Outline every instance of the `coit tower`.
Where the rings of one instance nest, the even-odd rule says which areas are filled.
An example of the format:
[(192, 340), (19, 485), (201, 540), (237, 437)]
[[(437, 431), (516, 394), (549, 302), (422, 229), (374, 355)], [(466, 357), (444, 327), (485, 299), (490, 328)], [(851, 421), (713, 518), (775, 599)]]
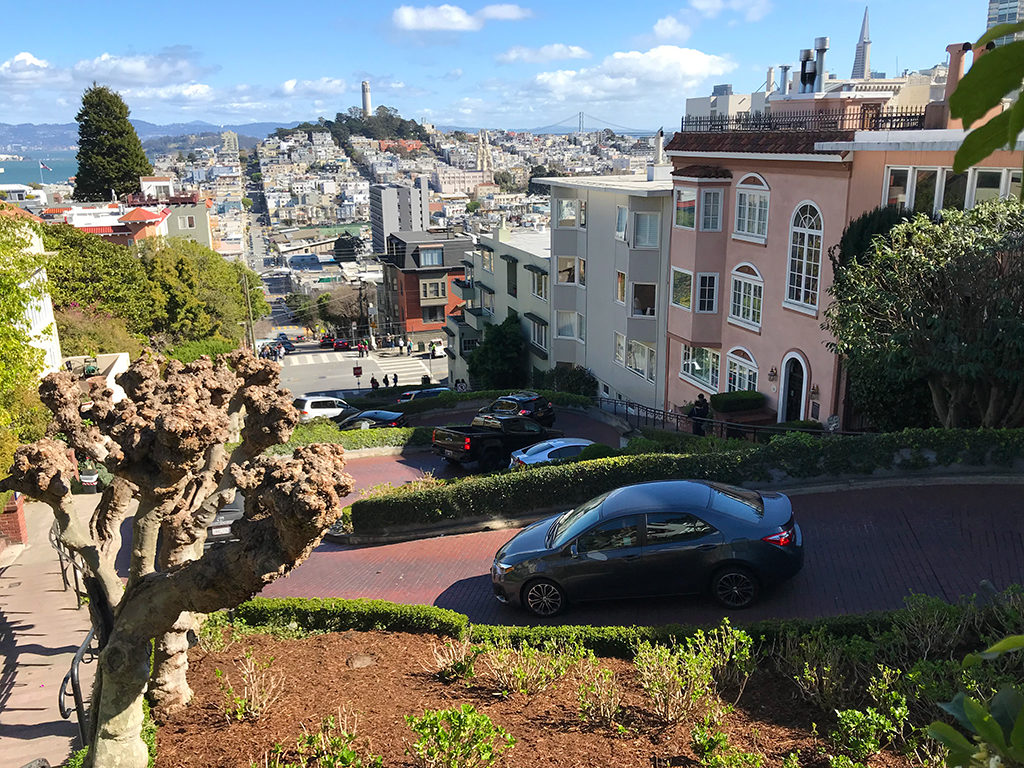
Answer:
[(367, 81), (362, 81), (362, 110), (363, 116), (367, 118), (371, 116), (372, 112), (370, 89), (370, 83)]

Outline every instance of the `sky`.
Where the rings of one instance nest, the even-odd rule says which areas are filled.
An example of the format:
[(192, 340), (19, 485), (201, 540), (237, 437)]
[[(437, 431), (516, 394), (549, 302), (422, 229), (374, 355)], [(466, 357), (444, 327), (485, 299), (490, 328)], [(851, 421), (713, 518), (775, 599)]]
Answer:
[[(852, 0), (720, 0), (544, 2), (486, 3), (459, 0), (433, 4), (307, 0), (297, 3), (250, 0), (246, 3), (181, 1), (168, 5), (108, 0), (49, 0), (44, 4), (0, 0), (4, 31), (0, 38), (0, 123), (73, 122), (84, 89), (94, 82), (112, 87), (124, 97), (134, 117), (157, 123), (207, 121), (218, 125), (262, 121), (294, 121), (330, 117), (360, 103), (360, 82), (370, 81), (374, 106), (389, 105), (408, 117), (440, 125), (516, 129), (576, 124), (576, 114), (585, 112), (585, 126), (652, 129), (677, 125), (688, 97), (709, 95), (713, 84), (732, 83), (737, 93), (764, 87), (767, 66), (796, 63), (800, 48), (812, 48), (815, 36), (831, 37), (826, 69), (848, 78), (866, 3)], [(946, 44), (976, 39), (985, 31), (986, 0), (905, 0), (869, 4), (872, 68), (894, 74), (898, 69), (922, 69), (944, 61)]]

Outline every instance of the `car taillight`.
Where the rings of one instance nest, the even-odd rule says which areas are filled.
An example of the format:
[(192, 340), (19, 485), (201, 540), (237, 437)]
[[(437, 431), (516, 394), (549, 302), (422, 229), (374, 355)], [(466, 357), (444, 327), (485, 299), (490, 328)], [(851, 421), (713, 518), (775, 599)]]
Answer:
[(464, 440), (463, 450), (467, 452), (471, 451), (470, 442), (471, 444), (471, 439), (467, 436)]
[(433, 430), (432, 433), (432, 442), (436, 441), (436, 430)]
[(529, 412), (527, 410), (523, 409), (519, 411), (519, 415), (524, 416), (528, 415)]
[(391, 427), (395, 427), (397, 426), (397, 422), (391, 422), (387, 425)]
[(761, 538), (764, 541), (782, 547), (788, 546), (794, 542), (794, 536), (792, 528), (787, 528), (775, 534)]
[(310, 412), (307, 410), (302, 410), (301, 413), (303, 415), (309, 415)]

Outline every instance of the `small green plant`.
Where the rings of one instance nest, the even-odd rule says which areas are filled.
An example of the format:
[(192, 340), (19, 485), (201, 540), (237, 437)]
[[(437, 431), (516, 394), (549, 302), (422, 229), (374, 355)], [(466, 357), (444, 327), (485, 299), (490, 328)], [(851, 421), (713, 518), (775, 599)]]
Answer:
[(788, 753), (783, 760), (782, 764), (782, 768), (800, 768), (800, 750), (795, 750), (795, 751)]
[(829, 755), (828, 758), (830, 768), (865, 768), (864, 764), (852, 760), (848, 755), (836, 755), (838, 756)]
[(340, 707), (337, 718), (330, 716), (323, 719), (319, 730), (310, 732), (303, 729), (303, 734), (297, 739), (293, 759), (285, 757), (286, 749), (278, 743), (270, 752), (265, 754), (262, 762), (252, 762), (250, 768), (382, 768), (383, 760), (381, 756), (368, 754), (358, 747), (356, 734), (357, 716)]
[(496, 683), (499, 691), (504, 695), (519, 693), (533, 695), (544, 690), (554, 682), (564, 676), (571, 667), (590, 655), (579, 642), (546, 640), (540, 648), (527, 644), (515, 646), (506, 641), (496, 645), (485, 657), (488, 668)]
[(222, 651), (227, 647), (229, 640), (225, 638), (225, 633), (230, 627), (230, 621), (226, 612), (216, 612), (207, 616), (200, 627), (198, 635), (198, 644), (201, 650), (207, 653), (218, 652)]
[(868, 683), (868, 692), (873, 704), (862, 710), (850, 709), (836, 711), (837, 726), (830, 736), (833, 746), (856, 761), (864, 761), (891, 745), (898, 746), (907, 751), (912, 751), (916, 745), (909, 719), (909, 709), (906, 697), (898, 688), (903, 673), (880, 664), (879, 671)]
[(659, 719), (669, 723), (678, 722), (701, 706), (706, 705), (713, 688), (713, 680), (710, 666), (706, 660), (687, 653), (686, 649), (681, 647), (672, 648), (643, 641), (638, 647), (634, 661), (637, 671), (639, 683), (650, 699), (654, 713)]
[(764, 757), (757, 753), (750, 753), (740, 750), (729, 743), (727, 734), (719, 730), (719, 724), (715, 716), (705, 715), (701, 723), (693, 728), (691, 736), (691, 745), (701, 765), (707, 768), (762, 768)]
[(465, 704), (459, 710), (426, 710), (422, 717), (406, 716), (406, 722), (419, 738), (412, 748), (413, 753), (424, 768), (484, 768), (494, 763), (499, 756), (514, 745), (515, 739), (502, 728), (495, 725), (487, 715), (477, 712), (472, 705)]
[(585, 721), (590, 721), (606, 727), (612, 727), (621, 708), (622, 690), (614, 672), (606, 668), (597, 668), (596, 663), (585, 673), (585, 679), (580, 684), (578, 691), (580, 718)]
[(236, 692), (226, 675), (220, 669), (216, 669), (215, 673), (225, 697), (225, 715), (229, 721), (258, 720), (265, 715), (280, 698), (283, 675), (271, 671), (273, 657), (260, 661), (254, 658), (252, 649), (247, 649), (238, 667), (243, 686), (241, 692)]
[(435, 670), (434, 674), (441, 683), (449, 684), (459, 680), (475, 678), (475, 662), (480, 655), (485, 652), (485, 647), (473, 645), (467, 637), (460, 641), (446, 640), (442, 645), (432, 644), (432, 648)]

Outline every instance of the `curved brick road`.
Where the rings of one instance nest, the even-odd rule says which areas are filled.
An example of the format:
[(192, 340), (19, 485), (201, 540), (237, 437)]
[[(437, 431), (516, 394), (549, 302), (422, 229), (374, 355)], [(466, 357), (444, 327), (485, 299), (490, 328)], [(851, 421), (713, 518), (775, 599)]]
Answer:
[[(937, 595), (950, 600), (976, 591), (979, 580), (987, 578), (1000, 588), (1024, 581), (1024, 496), (1019, 485), (941, 485), (853, 490), (794, 496), (794, 508), (806, 538), (806, 563), (802, 573), (740, 616), (745, 620), (853, 613), (899, 607), (904, 596), (912, 591)], [(347, 547), (323, 543), (306, 563), (262, 593), (268, 596), (371, 597), (412, 604), (431, 604), (460, 611), (479, 623), (530, 623), (524, 613), (499, 605), (491, 595), (488, 571), (494, 553), (515, 531), (494, 531), (371, 547)], [(563, 622), (622, 625), (717, 621), (724, 613), (703, 597), (590, 603), (576, 606), (562, 618)], [(386, 461), (359, 460), (349, 466), (357, 478), (370, 469), (369, 461), (383, 473)], [(393, 458), (390, 471), (392, 483), (398, 479)]]

